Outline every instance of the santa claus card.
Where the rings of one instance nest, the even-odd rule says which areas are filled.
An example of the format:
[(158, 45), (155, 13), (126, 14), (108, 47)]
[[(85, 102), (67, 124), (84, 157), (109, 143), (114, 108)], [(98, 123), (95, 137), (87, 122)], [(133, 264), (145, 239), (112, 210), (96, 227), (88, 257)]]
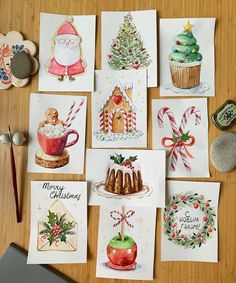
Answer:
[(95, 16), (70, 16), (44, 13), (40, 13), (40, 48), (39, 59), (40, 63), (39, 78), (39, 91), (93, 91), (94, 75), (95, 45)]
[(85, 135), (86, 123), (86, 97), (79, 96), (39, 94), (31, 94), (30, 99), (30, 105), (29, 130), (30, 140), (28, 150), (28, 172), (51, 173), (83, 174), (84, 164)]
[(100, 206), (100, 212), (99, 229), (97, 255), (96, 273), (96, 277), (122, 279), (149, 280), (153, 280), (153, 274), (154, 254), (155, 238), (156, 208), (148, 207), (143, 208), (132, 206), (109, 206)]
[(50, 181), (31, 181), (31, 228), (29, 250), (28, 259), (27, 263), (31, 264), (40, 263), (85, 263), (87, 255), (87, 186), (86, 182), (72, 182)]
[(101, 148), (116, 147), (147, 147), (147, 105), (146, 74), (146, 70), (140, 70), (136, 71), (95, 71), (96, 81), (95, 90), (92, 95), (92, 146)]
[(166, 208), (162, 210), (162, 230), (161, 253), (161, 261), (193, 261), (216, 262), (218, 261), (218, 201), (219, 197), (220, 183), (206, 182), (169, 181), (167, 181), (167, 203)]

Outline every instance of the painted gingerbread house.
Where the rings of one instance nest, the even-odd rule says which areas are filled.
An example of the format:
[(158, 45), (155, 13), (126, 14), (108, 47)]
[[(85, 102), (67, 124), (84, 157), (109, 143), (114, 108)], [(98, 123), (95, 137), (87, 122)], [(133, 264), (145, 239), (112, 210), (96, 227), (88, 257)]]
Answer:
[(137, 110), (135, 106), (132, 101), (132, 97), (133, 87), (132, 83), (127, 84), (124, 86), (117, 80), (112, 86), (112, 87), (102, 106), (99, 110), (100, 114), (100, 132), (109, 133), (121, 133), (134, 132), (136, 129), (136, 112)]

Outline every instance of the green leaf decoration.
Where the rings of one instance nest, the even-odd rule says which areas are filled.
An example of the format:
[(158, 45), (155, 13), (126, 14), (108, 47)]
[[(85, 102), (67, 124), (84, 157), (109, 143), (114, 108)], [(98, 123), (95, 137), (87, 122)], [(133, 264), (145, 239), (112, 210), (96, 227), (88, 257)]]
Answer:
[(119, 164), (123, 164), (121, 163), (125, 160), (125, 156), (124, 158), (120, 153), (119, 155), (117, 154), (113, 155), (112, 156), (111, 154), (110, 159), (114, 161), (114, 163)]
[(173, 142), (176, 143), (178, 139), (178, 137), (174, 135), (172, 137)]
[(52, 226), (56, 224), (58, 220), (58, 216), (54, 213), (49, 210), (49, 213), (47, 217), (48, 217), (48, 223)]
[(128, 161), (133, 162), (137, 160), (138, 159), (137, 155), (135, 156), (131, 156), (127, 159), (124, 161)]
[(46, 229), (44, 229), (40, 231), (39, 234), (40, 235), (47, 233), (50, 233), (50, 230)]
[(181, 135), (180, 139), (184, 142), (188, 141), (189, 139), (189, 131), (186, 133)]
[(50, 247), (55, 240), (55, 235), (52, 233), (51, 232), (48, 238), (49, 243)]
[(61, 241), (66, 243), (66, 235), (65, 234), (61, 234), (60, 239)]

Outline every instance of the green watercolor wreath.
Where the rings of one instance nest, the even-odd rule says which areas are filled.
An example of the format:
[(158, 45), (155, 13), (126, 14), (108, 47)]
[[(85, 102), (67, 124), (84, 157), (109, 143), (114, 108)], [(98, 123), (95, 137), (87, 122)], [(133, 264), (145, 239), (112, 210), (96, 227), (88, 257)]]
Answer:
[[(196, 193), (190, 192), (173, 195), (169, 198), (168, 206), (164, 210), (163, 218), (164, 224), (164, 233), (168, 236), (168, 240), (172, 241), (175, 244), (181, 246), (185, 248), (192, 248), (201, 247), (201, 245), (206, 243), (207, 240), (213, 237), (213, 232), (216, 231), (215, 224), (216, 214), (214, 208), (210, 205), (211, 200), (206, 200), (203, 195)], [(191, 235), (185, 235), (181, 233), (181, 229), (178, 229), (178, 226), (176, 222), (176, 213), (186, 206), (196, 209), (200, 209), (203, 214), (203, 220), (204, 224), (198, 232)]]

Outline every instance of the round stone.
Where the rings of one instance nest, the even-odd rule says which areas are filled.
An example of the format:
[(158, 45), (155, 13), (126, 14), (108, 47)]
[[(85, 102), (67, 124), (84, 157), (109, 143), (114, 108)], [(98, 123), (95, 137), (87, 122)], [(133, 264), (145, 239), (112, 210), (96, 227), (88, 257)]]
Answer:
[(210, 148), (210, 158), (213, 165), (217, 171), (222, 172), (228, 172), (232, 170), (236, 167), (236, 133), (232, 132), (225, 132), (225, 133), (218, 137), (214, 140), (213, 141)]
[(33, 63), (30, 57), (25, 51), (22, 51), (13, 56), (11, 63), (11, 69), (12, 73), (16, 78), (20, 79), (24, 79), (28, 77), (31, 73), (33, 69)]

